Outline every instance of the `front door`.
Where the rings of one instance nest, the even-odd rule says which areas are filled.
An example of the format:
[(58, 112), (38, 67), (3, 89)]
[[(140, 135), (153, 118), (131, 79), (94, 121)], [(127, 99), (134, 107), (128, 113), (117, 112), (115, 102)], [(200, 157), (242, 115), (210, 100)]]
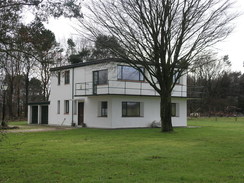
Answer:
[(79, 102), (78, 105), (78, 125), (79, 125), (83, 126), (84, 124), (84, 102)]

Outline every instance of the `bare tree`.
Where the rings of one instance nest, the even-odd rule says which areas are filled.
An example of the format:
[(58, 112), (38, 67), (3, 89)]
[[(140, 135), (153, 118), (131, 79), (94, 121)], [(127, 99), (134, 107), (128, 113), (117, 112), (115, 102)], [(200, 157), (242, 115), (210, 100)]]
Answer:
[[(91, 4), (87, 7), (90, 11), (91, 15), (85, 17), (80, 23), (90, 35), (95, 37), (100, 34), (107, 34), (115, 37), (125, 51), (125, 53), (118, 53), (125, 62), (141, 71), (148, 83), (159, 93), (161, 101), (161, 108), (160, 112), (162, 127), (162, 131), (167, 132), (172, 131), (171, 110), (171, 93), (177, 81), (193, 64), (196, 56), (204, 50), (227, 37), (233, 31), (232, 21), (239, 15), (235, 12), (230, 12), (234, 4), (229, 0), (143, 0), (109, 0), (105, 1), (101, 0), (91, 0)], [(146, 69), (148, 75), (143, 73), (141, 66)]]

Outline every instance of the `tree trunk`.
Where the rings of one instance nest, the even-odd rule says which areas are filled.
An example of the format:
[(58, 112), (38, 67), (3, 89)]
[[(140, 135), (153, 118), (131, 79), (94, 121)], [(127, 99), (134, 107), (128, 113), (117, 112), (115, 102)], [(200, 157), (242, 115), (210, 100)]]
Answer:
[(167, 94), (161, 94), (160, 96), (161, 100), (160, 105), (160, 109), (161, 125), (161, 131), (164, 132), (169, 132), (173, 131), (172, 123), (171, 112), (171, 92), (170, 94), (166, 93)]

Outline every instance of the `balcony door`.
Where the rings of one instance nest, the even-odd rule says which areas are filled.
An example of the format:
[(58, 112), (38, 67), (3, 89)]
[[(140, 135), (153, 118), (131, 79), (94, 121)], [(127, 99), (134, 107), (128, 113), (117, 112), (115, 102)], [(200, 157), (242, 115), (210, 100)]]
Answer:
[(97, 92), (97, 86), (99, 81), (98, 72), (99, 71), (94, 71), (93, 74), (93, 94), (95, 94), (96, 96)]
[(106, 68), (105, 70), (93, 71), (93, 94), (97, 94), (97, 86), (100, 85), (107, 85), (108, 83), (108, 71)]

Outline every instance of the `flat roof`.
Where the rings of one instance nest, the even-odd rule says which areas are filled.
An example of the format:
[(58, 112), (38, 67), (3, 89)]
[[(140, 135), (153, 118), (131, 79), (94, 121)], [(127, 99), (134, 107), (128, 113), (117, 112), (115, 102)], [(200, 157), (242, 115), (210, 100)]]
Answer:
[(68, 65), (52, 68), (51, 67), (50, 71), (55, 71), (68, 69), (72, 68), (81, 67), (85, 66), (98, 64), (102, 63), (117, 62), (124, 62), (124, 60), (120, 58), (107, 58), (105, 59), (91, 60), (84, 62), (82, 62), (74, 64)]
[(35, 102), (28, 102), (28, 105), (49, 105), (50, 103), (50, 101), (39, 101)]

